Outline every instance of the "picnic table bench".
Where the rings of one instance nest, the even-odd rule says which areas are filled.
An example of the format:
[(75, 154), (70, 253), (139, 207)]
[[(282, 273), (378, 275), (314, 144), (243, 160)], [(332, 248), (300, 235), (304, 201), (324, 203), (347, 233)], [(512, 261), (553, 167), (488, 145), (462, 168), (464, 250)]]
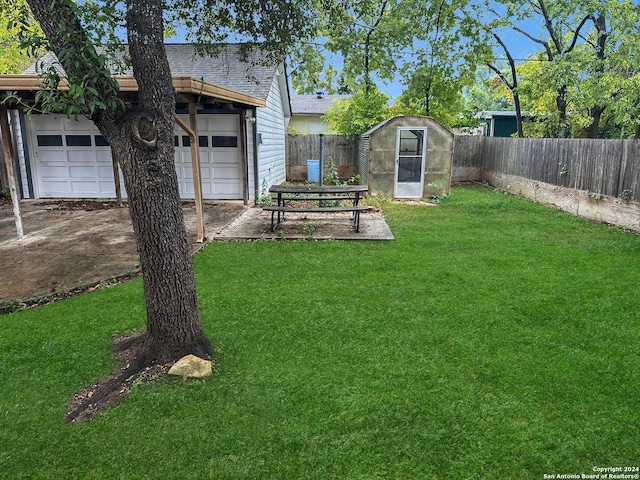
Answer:
[[(360, 220), (360, 213), (372, 209), (372, 207), (359, 205), (361, 194), (368, 191), (368, 186), (364, 185), (333, 186), (283, 185), (274, 185), (268, 190), (272, 194), (277, 194), (277, 205), (263, 205), (263, 210), (271, 212), (271, 231), (273, 232), (284, 219), (284, 215), (288, 212), (311, 213), (330, 213), (351, 212), (356, 232), (359, 232)], [(340, 202), (347, 202), (347, 206), (342, 205), (338, 206), (325, 205), (324, 202)], [(317, 206), (308, 206), (309, 202), (317, 203)]]

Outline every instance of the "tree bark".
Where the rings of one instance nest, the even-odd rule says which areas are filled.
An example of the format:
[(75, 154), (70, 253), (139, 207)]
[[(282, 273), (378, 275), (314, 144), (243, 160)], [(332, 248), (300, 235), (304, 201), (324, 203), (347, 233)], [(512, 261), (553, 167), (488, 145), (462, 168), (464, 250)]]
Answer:
[[(131, 216), (142, 268), (147, 319), (147, 332), (139, 358), (142, 364), (175, 360), (187, 354), (193, 354), (203, 358), (211, 358), (211, 347), (202, 330), (193, 269), (187, 241), (174, 162), (174, 127), (175, 95), (164, 45), (163, 0), (126, 0), (129, 50), (134, 73), (139, 88), (138, 104), (121, 112), (100, 111), (92, 119), (109, 142), (114, 156), (122, 168)], [(56, 52), (69, 47), (69, 36), (60, 32), (73, 32), (73, 36), (85, 35), (75, 14), (70, 0), (28, 0), (34, 15)], [(95, 73), (95, 65), (88, 64), (80, 67), (62, 63), (66, 70), (84, 76)]]
[(567, 85), (563, 85), (558, 88), (556, 98), (556, 103), (558, 114), (558, 123), (557, 138), (566, 138), (568, 135), (567, 106), (566, 93), (567, 89)]

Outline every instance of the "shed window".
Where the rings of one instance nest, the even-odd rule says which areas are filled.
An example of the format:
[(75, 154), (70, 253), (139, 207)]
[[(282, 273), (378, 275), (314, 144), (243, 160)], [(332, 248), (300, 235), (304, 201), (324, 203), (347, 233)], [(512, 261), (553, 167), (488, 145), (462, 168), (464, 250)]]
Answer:
[(199, 147), (209, 147), (208, 136), (199, 136), (198, 139), (199, 143)]
[(62, 139), (62, 135), (37, 135), (37, 142), (38, 146), (63, 146)]
[(212, 136), (212, 147), (237, 147), (237, 136)]
[(183, 137), (182, 135), (182, 143), (183, 147), (190, 147), (190, 140), (189, 136), (184, 135)]
[(420, 130), (401, 130), (400, 135), (400, 155), (410, 155), (421, 156), (423, 144), (424, 132)]
[(91, 146), (91, 135), (66, 135), (66, 143), (68, 147), (80, 147)]

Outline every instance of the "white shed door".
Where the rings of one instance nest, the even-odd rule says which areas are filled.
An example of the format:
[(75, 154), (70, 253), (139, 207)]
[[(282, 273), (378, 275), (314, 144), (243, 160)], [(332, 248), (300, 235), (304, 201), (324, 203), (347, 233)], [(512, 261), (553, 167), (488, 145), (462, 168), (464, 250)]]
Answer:
[(394, 197), (399, 198), (421, 198), (424, 184), (424, 176), (427, 130), (425, 127), (399, 127), (397, 131), (395, 186)]
[[(84, 118), (73, 119), (60, 115), (33, 115), (30, 122), (33, 148), (34, 175), (36, 179), (38, 198), (115, 198), (115, 189), (110, 148), (93, 123)], [(235, 200), (243, 198), (242, 175), (239, 142), (239, 115), (199, 114), (198, 118), (202, 189), (204, 199), (218, 199)], [(175, 134), (175, 160), (181, 198), (194, 198), (193, 172), (191, 160), (189, 136), (176, 125)], [(184, 121), (188, 124), (188, 116), (183, 116)]]
[(84, 118), (74, 119), (59, 115), (33, 115), (30, 120), (33, 150), (34, 172), (38, 197), (102, 198), (115, 196), (115, 189), (110, 148), (93, 123)]

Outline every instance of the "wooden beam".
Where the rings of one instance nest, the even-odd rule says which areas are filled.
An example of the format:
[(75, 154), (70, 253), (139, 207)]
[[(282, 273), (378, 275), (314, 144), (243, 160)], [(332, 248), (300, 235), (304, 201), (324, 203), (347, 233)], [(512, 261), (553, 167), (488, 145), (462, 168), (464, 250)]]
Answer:
[(114, 179), (115, 190), (116, 196), (117, 205), (118, 207), (122, 206), (122, 193), (118, 163), (112, 150), (111, 149), (112, 157), (112, 164)]
[(22, 239), (24, 235), (21, 206), (20, 201), (20, 194), (17, 185), (13, 162), (13, 149), (9, 124), (8, 117), (8, 109), (6, 105), (0, 103), (0, 132), (2, 147), (2, 153), (4, 158), (7, 171), (9, 187), (13, 206), (17, 235), (17, 239)]
[[(215, 100), (232, 102), (242, 104), (247, 106), (266, 107), (266, 100), (211, 83), (199, 78), (184, 76), (172, 77), (173, 85), (177, 93), (190, 94), (203, 99), (210, 98)], [(0, 75), (0, 91), (16, 91), (20, 94), (26, 91), (37, 91), (42, 89), (41, 85), (42, 79), (37, 75)], [(115, 76), (121, 92), (138, 92), (138, 87), (135, 78), (131, 76)], [(60, 80), (60, 88), (64, 90), (69, 87), (65, 77)]]
[(189, 103), (189, 117), (190, 125), (187, 125), (177, 114), (175, 117), (176, 123), (189, 135), (194, 187), (194, 196), (196, 212), (196, 227), (197, 243), (203, 243), (205, 238), (201, 178), (200, 166), (199, 149), (197, 130), (197, 122), (196, 107), (195, 103)]

